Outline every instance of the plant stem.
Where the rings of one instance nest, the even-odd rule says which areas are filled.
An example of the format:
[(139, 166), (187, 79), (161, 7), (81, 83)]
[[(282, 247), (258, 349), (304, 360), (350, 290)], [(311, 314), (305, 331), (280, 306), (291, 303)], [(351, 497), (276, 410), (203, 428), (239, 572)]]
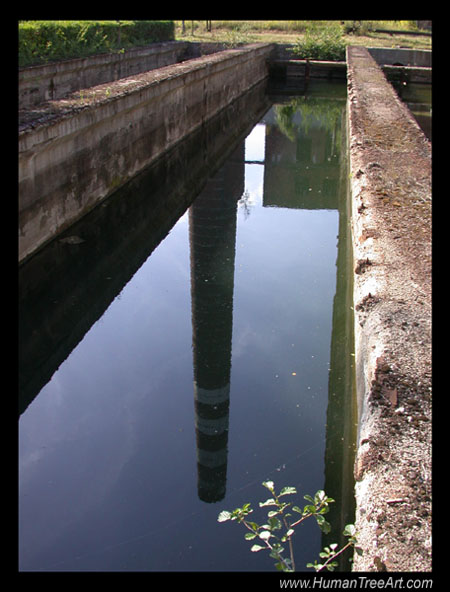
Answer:
[(327, 564), (334, 560), (337, 557), (341, 554), (348, 548), (353, 544), (349, 542), (340, 550), (335, 554), (327, 559), (327, 560), (318, 571), (321, 571), (326, 568)]
[(318, 513), (324, 504), (324, 502), (321, 502), (319, 506), (316, 508), (316, 512), (307, 514), (303, 516), (298, 521), (291, 524), (290, 528), (293, 528), (299, 524), (304, 520)]
[[(288, 540), (289, 544), (290, 554), (292, 566), (292, 570), (295, 571), (295, 563), (293, 549), (292, 539), (292, 535), (289, 535)], [(285, 517), (283, 517), (283, 522), (287, 531), (291, 528), (293, 526), (289, 526), (287, 522)]]

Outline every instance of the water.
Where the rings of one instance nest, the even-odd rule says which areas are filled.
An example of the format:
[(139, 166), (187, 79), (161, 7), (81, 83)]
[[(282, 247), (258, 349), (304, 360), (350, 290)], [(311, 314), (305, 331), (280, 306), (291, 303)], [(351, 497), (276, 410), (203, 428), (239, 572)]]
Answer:
[(432, 141), (432, 88), (431, 84), (392, 82), (393, 86), (402, 100), (406, 104), (419, 125), (429, 140)]
[[(217, 522), (218, 512), (251, 502), (255, 508), (269, 496), (260, 483), (270, 477), (278, 488), (295, 485), (301, 497), (323, 488), (342, 502), (329, 519), (338, 530), (352, 516), (351, 471), (354, 431), (349, 288), (346, 263), (348, 258), (344, 121), (345, 85), (319, 85), (304, 98), (261, 97), (262, 111), (227, 151), (228, 159), (206, 180), (184, 183), (183, 195), (199, 193), (195, 199), (186, 196), (175, 224), (154, 224), (142, 213), (157, 186), (167, 202), (176, 192), (176, 181), (153, 183), (144, 174), (140, 192), (127, 189), (130, 203), (141, 192), (138, 213), (128, 218), (123, 192), (67, 233), (82, 240), (54, 243), (21, 270), (22, 301), (21, 312), (21, 393), (19, 431), (19, 569), (26, 571), (273, 571), (273, 561), (266, 552), (251, 553), (238, 524)], [(316, 524), (305, 524), (294, 539), (298, 570), (317, 557), (323, 541)], [(116, 244), (127, 235), (131, 244), (114, 256)], [(133, 239), (135, 235), (145, 237), (145, 249)]]

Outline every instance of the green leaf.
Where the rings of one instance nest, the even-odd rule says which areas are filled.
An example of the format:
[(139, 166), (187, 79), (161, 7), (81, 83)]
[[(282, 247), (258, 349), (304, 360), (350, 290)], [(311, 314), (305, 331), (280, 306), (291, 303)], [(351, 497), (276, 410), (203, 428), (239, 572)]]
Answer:
[(279, 495), (279, 497), (285, 495), (296, 494), (297, 492), (295, 487), (284, 487), (281, 491)]
[(252, 539), (256, 538), (257, 534), (255, 533), (246, 533), (245, 535), (245, 539), (248, 540), (254, 540)]
[(281, 561), (275, 564), (275, 566), (278, 571), (289, 572), (293, 571), (291, 567), (288, 565), (285, 564), (290, 560), (286, 559), (285, 558), (284, 562)]
[(277, 505), (276, 501), (272, 498), (270, 498), (265, 501), (266, 502), (259, 502), (259, 507), (271, 506), (275, 506)]
[(227, 511), (223, 510), (225, 511), (221, 511), (218, 517), (218, 522), (223, 522), (231, 519), (232, 515), (231, 512)]
[(276, 530), (281, 528), (282, 526), (282, 524), (280, 520), (274, 517), (272, 517), (268, 520), (270, 527), (271, 530)]
[(314, 503), (317, 504), (322, 503), (320, 502), (324, 501), (326, 496), (324, 491), (322, 490), (318, 490), (315, 495), (314, 499)]
[(294, 529), (290, 529), (286, 532), (286, 536), (288, 537), (292, 536), (295, 532)]
[(356, 529), (354, 525), (352, 524), (347, 524), (344, 529), (343, 534), (346, 536), (354, 536), (356, 532)]
[(314, 503), (314, 499), (309, 495), (304, 495), (304, 499), (306, 499), (306, 500), (311, 502)]
[(260, 539), (264, 540), (268, 540), (272, 535), (270, 531), (266, 530), (264, 531), (263, 531), (258, 535)]
[(329, 533), (331, 529), (331, 525), (325, 519), (322, 515), (316, 515), (317, 524), (324, 533), (327, 534)]
[(263, 550), (266, 548), (263, 546), (259, 546), (261, 545), (254, 544), (251, 548), (250, 550), (253, 552), (257, 552), (261, 550)]
[(275, 546), (269, 554), (269, 556), (276, 559), (280, 558), (282, 551), (283, 553), (284, 548), (279, 545), (278, 546), (276, 549)]
[(236, 508), (231, 514), (231, 519), (234, 520), (238, 519), (239, 522), (243, 517), (241, 508)]
[(274, 491), (274, 482), (272, 481), (266, 481), (261, 484), (268, 489), (273, 493)]
[(323, 568), (323, 564), (319, 563), (318, 564), (316, 559), (314, 562), (315, 563), (308, 563), (306, 567), (312, 568), (318, 571)]
[(303, 512), (298, 506), (294, 506), (293, 505), (292, 510), (298, 513), (302, 514)]

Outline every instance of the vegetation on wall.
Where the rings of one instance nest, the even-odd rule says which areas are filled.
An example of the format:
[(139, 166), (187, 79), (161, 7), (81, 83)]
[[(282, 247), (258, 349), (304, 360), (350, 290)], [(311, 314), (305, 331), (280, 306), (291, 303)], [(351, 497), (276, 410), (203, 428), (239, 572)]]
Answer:
[(174, 21), (151, 21), (147, 20), (129, 21), (115, 21), (20, 21), (18, 33), (19, 67), (34, 65), (60, 60), (87, 56), (99, 53), (104, 53), (123, 50), (133, 46), (146, 45), (153, 42), (175, 40), (175, 28)]
[(394, 47), (431, 48), (431, 37), (417, 36), (405, 36), (412, 31), (418, 32), (417, 21), (329, 21), (325, 20), (299, 21), (288, 20), (280, 21), (91, 21), (62, 21), (19, 21), (19, 67), (23, 67), (61, 60), (123, 50), (155, 42), (176, 40), (210, 41), (223, 43), (229, 47), (256, 42), (272, 42), (294, 44), (298, 53), (296, 57), (327, 60), (345, 60), (345, 47), (348, 43)]

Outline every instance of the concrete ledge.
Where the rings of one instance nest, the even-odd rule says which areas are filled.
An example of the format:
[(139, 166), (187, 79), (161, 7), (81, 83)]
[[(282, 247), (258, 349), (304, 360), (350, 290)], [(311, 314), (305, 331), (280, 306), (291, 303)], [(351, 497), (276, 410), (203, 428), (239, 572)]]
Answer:
[(26, 109), (45, 101), (53, 99), (58, 99), (71, 92), (84, 88), (109, 82), (181, 61), (190, 49), (188, 42), (153, 43), (146, 47), (134, 48), (121, 53), (116, 52), (96, 55), (84, 58), (67, 60), (36, 66), (19, 69), (19, 109)]
[(355, 350), (359, 426), (355, 467), (356, 525), (363, 556), (355, 555), (354, 571), (431, 571), (431, 145), (366, 49), (361, 47), (348, 47), (348, 103), (354, 269)]
[(224, 51), (76, 92), (62, 99), (51, 101), (19, 113), (19, 261), (25, 258), (92, 209), (95, 205), (238, 97), (267, 76), (267, 60), (273, 49), (273, 44), (253, 44), (240, 49)]
[(346, 62), (291, 59), (282, 59), (278, 60), (269, 60), (269, 75), (278, 78), (299, 77), (303, 79), (314, 78), (339, 79), (345, 80), (346, 76), (346, 70), (347, 66)]

